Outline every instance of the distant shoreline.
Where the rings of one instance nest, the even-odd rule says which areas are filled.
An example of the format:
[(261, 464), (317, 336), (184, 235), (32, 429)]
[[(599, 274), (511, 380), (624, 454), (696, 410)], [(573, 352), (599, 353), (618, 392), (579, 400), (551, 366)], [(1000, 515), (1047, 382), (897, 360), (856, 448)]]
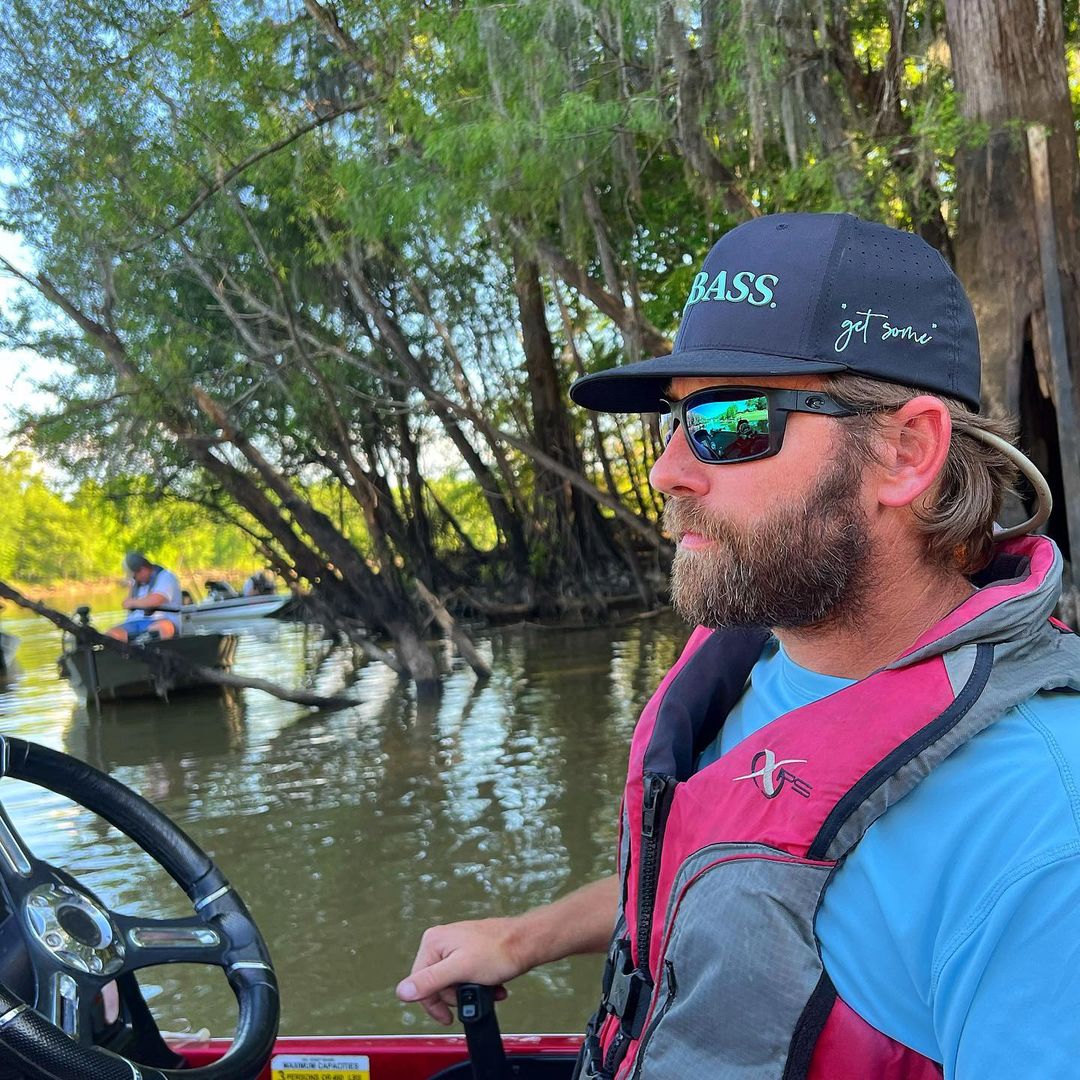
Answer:
[[(10, 584), (28, 597), (36, 599), (114, 592), (118, 594), (126, 592), (128, 585), (120, 575), (113, 577), (103, 577), (78, 581), (62, 580), (50, 583), (33, 583), (11, 580)], [(253, 571), (249, 569), (230, 569), (211, 568), (188, 571), (178, 573), (182, 588), (190, 590), (199, 598), (205, 594), (204, 581), (208, 579), (217, 579), (230, 582), (239, 590), (240, 585)]]

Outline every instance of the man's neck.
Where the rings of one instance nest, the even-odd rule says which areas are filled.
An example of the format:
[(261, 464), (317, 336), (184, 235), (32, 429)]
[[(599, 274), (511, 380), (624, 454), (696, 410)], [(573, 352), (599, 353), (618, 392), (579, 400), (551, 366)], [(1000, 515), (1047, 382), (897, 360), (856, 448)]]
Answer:
[(861, 679), (898, 658), (926, 631), (971, 595), (973, 588), (969, 580), (958, 573), (943, 574), (927, 571), (904, 580), (882, 580), (869, 585), (854, 618), (796, 630), (774, 630), (790, 659), (800, 666), (820, 674), (852, 679)]

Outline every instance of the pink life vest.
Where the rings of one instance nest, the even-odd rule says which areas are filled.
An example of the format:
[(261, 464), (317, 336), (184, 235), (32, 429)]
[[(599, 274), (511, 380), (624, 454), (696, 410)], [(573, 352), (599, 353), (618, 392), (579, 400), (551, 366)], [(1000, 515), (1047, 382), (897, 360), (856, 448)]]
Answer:
[(756, 1080), (941, 1080), (941, 1066), (879, 1032), (838, 998), (821, 960), (814, 930), (816, 911), (833, 872), (874, 821), (960, 746), (1010, 709), (1043, 689), (1080, 686), (1080, 640), (1049, 618), (1059, 594), (1061, 558), (1052, 541), (1029, 537), (1002, 546), (971, 597), (926, 633), (898, 660), (847, 688), (774, 720), (695, 774), (696, 755), (714, 739), (761, 652), (765, 634), (697, 629), (639, 719), (632, 743), (620, 842), (623, 903), (606, 970), (602, 1005), (587, 1033), (577, 1076), (604, 1078)]

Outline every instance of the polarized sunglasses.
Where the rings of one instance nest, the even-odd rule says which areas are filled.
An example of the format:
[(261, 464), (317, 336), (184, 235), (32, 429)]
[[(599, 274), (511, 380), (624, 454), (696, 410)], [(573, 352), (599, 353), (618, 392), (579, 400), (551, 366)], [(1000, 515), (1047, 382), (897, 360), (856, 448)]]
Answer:
[(662, 400), (669, 411), (661, 417), (661, 429), (665, 446), (669, 443), (677, 427), (682, 426), (691, 449), (697, 459), (703, 462), (720, 464), (755, 460), (775, 455), (780, 451), (789, 412), (802, 412), (834, 417), (856, 416), (856, 410), (842, 405), (823, 391), (733, 386), (705, 388), (676, 401)]

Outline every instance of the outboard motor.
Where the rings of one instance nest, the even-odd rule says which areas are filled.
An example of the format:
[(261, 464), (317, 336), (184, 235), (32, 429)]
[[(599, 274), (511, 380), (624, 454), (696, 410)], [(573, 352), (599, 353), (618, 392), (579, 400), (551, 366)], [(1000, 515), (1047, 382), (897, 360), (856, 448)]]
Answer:
[[(91, 609), (89, 605), (83, 605), (76, 608), (73, 617), (77, 625), (84, 627), (92, 627), (90, 616)], [(78, 643), (75, 635), (70, 630), (64, 630), (61, 636), (62, 651), (66, 652), (76, 647)], [(61, 674), (63, 674), (63, 668), (61, 663)], [(2, 1074), (0, 1074), (0, 1080), (2, 1080)]]

